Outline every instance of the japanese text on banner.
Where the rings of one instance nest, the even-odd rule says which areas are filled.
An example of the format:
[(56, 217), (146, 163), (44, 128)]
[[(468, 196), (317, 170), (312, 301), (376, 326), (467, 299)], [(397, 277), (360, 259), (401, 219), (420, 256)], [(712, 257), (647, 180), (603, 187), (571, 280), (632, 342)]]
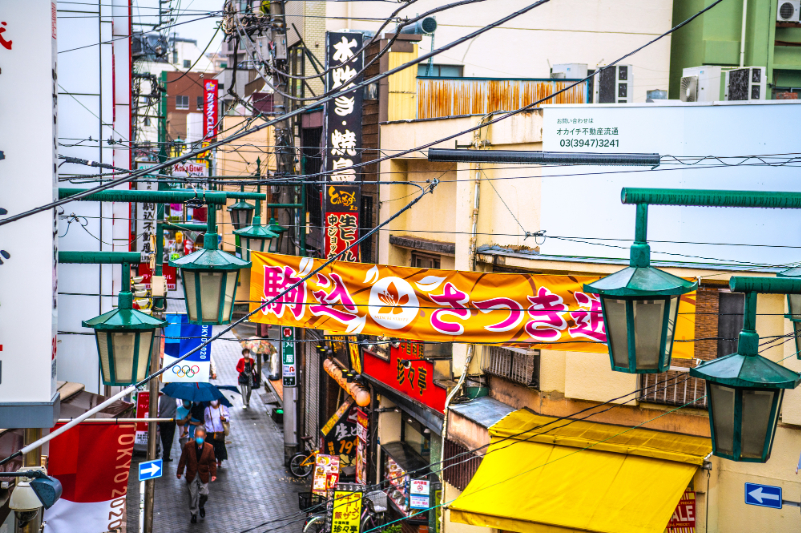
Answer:
[[(349, 334), (383, 335), (413, 340), (451, 342), (480, 342), (607, 354), (605, 327), (599, 297), (583, 292), (583, 285), (596, 281), (598, 277), (580, 276), (525, 274), (496, 274), (374, 265), (360, 263), (334, 262), (250, 318), (257, 322), (320, 329)], [(323, 260), (254, 252), (250, 287), (251, 311), (267, 302), (323, 264)], [(694, 357), (695, 319), (695, 292), (682, 296), (676, 328), (673, 356), (680, 358)]]

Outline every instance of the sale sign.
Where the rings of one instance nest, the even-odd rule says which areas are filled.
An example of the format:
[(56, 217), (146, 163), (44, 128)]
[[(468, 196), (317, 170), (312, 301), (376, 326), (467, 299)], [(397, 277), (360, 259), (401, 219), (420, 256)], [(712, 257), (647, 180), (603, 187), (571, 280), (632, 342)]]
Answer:
[[(598, 296), (584, 292), (583, 286), (600, 279), (594, 276), (489, 273), (376, 265), (338, 261), (323, 267), (323, 259), (253, 252), (251, 256), (252, 264), (250, 293), (252, 321), (333, 331), (338, 333), (386, 336), (422, 341), (457, 342), (476, 342), (593, 353), (607, 353), (605, 324)], [(676, 327), (673, 357), (694, 358), (695, 316), (695, 293), (682, 295)], [(307, 280), (301, 281), (317, 268), (323, 269)], [(299, 284), (277, 299), (273, 300), (295, 284)]]
[(682, 496), (666, 528), (666, 533), (695, 533), (695, 526), (696, 522), (695, 517), (696, 505), (695, 492), (687, 488)]

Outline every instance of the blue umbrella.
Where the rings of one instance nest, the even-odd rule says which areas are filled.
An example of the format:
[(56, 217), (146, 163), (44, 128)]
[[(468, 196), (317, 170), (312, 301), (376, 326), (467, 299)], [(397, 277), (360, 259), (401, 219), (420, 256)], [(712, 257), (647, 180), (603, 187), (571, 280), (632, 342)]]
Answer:
[(173, 398), (190, 401), (194, 403), (200, 403), (209, 402), (213, 400), (218, 400), (224, 405), (231, 407), (232, 405), (217, 387), (209, 383), (201, 382), (192, 383), (182, 382), (168, 383), (161, 391), (166, 395)]

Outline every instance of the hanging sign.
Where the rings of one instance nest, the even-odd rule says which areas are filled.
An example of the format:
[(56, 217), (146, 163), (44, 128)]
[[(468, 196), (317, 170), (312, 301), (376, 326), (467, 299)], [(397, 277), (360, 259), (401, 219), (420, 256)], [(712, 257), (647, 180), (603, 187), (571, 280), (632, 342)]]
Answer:
[(356, 411), (357, 447), (355, 463), (356, 463), (356, 483), (367, 484), (367, 449), (369, 418), (362, 410), (357, 408)]
[[(324, 246), (325, 257), (329, 258), (344, 250), (359, 238), (359, 209), (361, 202), (361, 190), (358, 184), (346, 184), (356, 180), (356, 170), (349, 167), (362, 162), (362, 111), (363, 89), (355, 89), (326, 103), (325, 150), (325, 169), (331, 171), (323, 191), (325, 219)], [(330, 70), (327, 81), (328, 89), (338, 91), (360, 81), (361, 76), (344, 85), (363, 68), (363, 56), (355, 53), (362, 48), (363, 38), (362, 33), (340, 32), (328, 32), (327, 37), (327, 64)], [(353, 247), (343, 256), (343, 260), (355, 262), (359, 258), (358, 247)]]
[[(140, 391), (137, 393), (136, 406), (136, 418), (148, 418), (149, 414), (149, 391)], [(135, 430), (135, 444), (140, 445), (147, 445), (148, 439), (148, 424), (145, 422), (137, 422)]]
[(332, 455), (344, 455), (351, 456), (356, 454), (357, 448), (357, 414), (353, 399), (349, 397), (347, 399), (321, 430), (324, 440), (324, 445), (328, 453)]
[(208, 167), (206, 162), (201, 162), (185, 161), (173, 164), (172, 171), (172, 176), (191, 177), (208, 177)]
[[(598, 280), (595, 276), (520, 274), (502, 274), (364, 264), (337, 261), (329, 265), (275, 302), (255, 313), (250, 321), (318, 329), (350, 334), (378, 335), (422, 341), (495, 343), (505, 345), (607, 354), (605, 327), (598, 296), (583, 292), (583, 285)], [(323, 265), (324, 260), (253, 252), (250, 290), (251, 312)], [(695, 292), (682, 296), (676, 327), (673, 356), (679, 358), (694, 357), (695, 319)]]
[(429, 499), (430, 483), (428, 480), (420, 479), (412, 479), (410, 482), (410, 496), (409, 505), (411, 509), (427, 509), (429, 506)]
[(282, 365), (283, 387), (297, 387), (297, 373), (296, 354), (294, 338), (294, 328), (288, 327), (282, 327), (282, 346), (281, 350), (282, 356)]
[(218, 101), (217, 97), (218, 89), (218, 80), (213, 79), (203, 81), (204, 96), (203, 119), (203, 141), (214, 141), (216, 137), (218, 117)]
[[(168, 322), (165, 332), (164, 347), (164, 366), (168, 366), (183, 355), (200, 346), (211, 337), (212, 326), (208, 325), (203, 326), (188, 323), (187, 314), (166, 314), (165, 318)], [(162, 375), (164, 383), (175, 382), (208, 382), (210, 376), (211, 356), (211, 342), (179, 363), (173, 366)]]

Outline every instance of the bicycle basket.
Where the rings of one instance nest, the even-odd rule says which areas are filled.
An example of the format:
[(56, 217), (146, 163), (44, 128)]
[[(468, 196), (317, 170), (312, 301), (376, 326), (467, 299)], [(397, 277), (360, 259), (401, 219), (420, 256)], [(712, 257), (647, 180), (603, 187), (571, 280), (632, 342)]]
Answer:
[(317, 512), (325, 510), (323, 506), (324, 498), (311, 492), (298, 492), (299, 502), (299, 510), (306, 512)]
[(373, 506), (374, 512), (379, 513), (386, 512), (388, 508), (387, 505), (387, 496), (385, 492), (381, 491), (376, 491), (365, 494), (366, 496), (371, 502)]

